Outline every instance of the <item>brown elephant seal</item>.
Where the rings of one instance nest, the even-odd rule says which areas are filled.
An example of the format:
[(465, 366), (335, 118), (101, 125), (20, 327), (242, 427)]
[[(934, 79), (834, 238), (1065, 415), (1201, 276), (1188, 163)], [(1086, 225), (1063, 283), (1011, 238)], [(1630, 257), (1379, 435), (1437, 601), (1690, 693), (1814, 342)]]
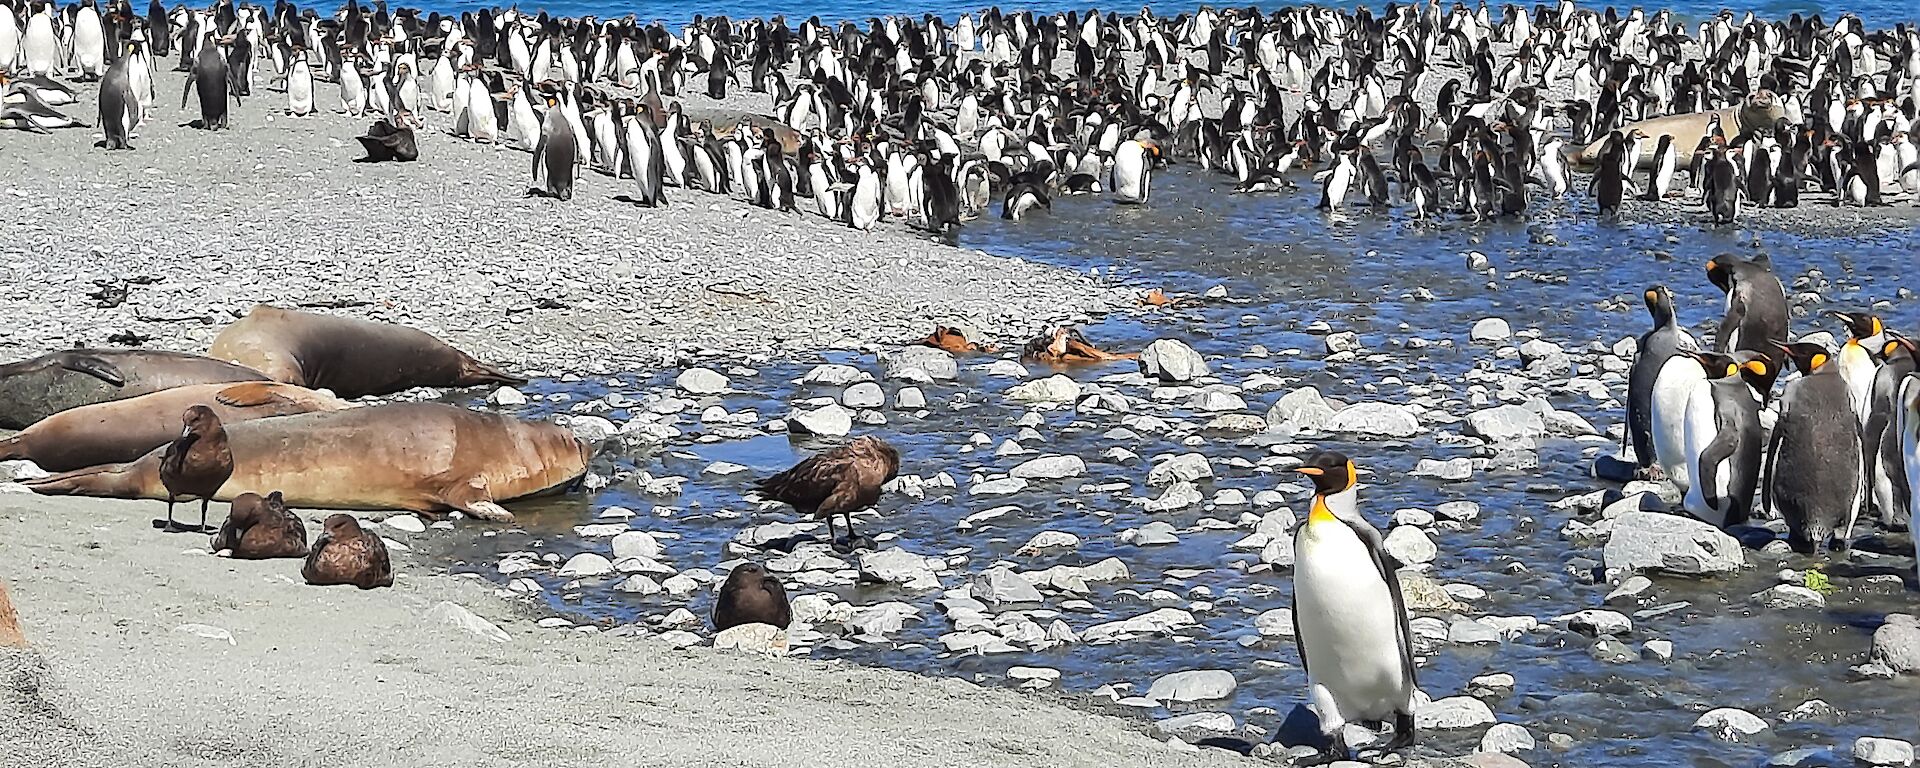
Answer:
[(309, 552), (305, 523), (285, 506), (282, 494), (275, 492), (264, 497), (251, 493), (243, 494), (233, 500), (228, 517), (211, 542), (210, 549), (235, 559), (266, 559), (306, 557)]
[(308, 584), (318, 586), (352, 585), (364, 590), (393, 586), (393, 577), (389, 553), (383, 541), (376, 535), (363, 530), (354, 516), (336, 513), (325, 520), (322, 533), (315, 542), (302, 570), (303, 577)]
[(785, 629), (791, 624), (792, 614), (791, 604), (781, 582), (767, 573), (762, 566), (750, 562), (735, 566), (719, 590), (711, 618), (715, 631), (723, 631), (732, 627), (752, 623), (766, 624)]
[(1083, 365), (1118, 360), (1130, 360), (1139, 358), (1137, 353), (1113, 353), (1095, 347), (1077, 328), (1057, 327), (1030, 340), (1023, 349), (1022, 360), (1028, 362), (1036, 362), (1059, 366)]
[[(309, 509), (404, 510), (435, 515), (457, 510), (482, 519), (509, 522), (513, 516), (496, 502), (558, 490), (584, 475), (590, 450), (568, 430), (545, 422), (533, 422), (436, 403), (404, 403), (254, 420), (230, 425), (224, 430), (235, 461), (234, 472), (214, 498), (228, 501), (242, 494), (281, 491), (286, 505)], [(132, 462), (54, 475), (25, 485), (40, 494), (166, 500), (168, 494), (159, 477), (163, 447)]]
[(77, 349), (55, 352), (0, 366), (0, 429), (23, 429), (53, 414), (88, 405), (131, 398), (186, 385), (267, 380), (267, 376), (258, 371), (208, 357), (183, 353), (146, 350), (109, 350)]
[(82, 468), (133, 461), (180, 435), (173, 421), (186, 407), (198, 404), (210, 407), (224, 425), (248, 420), (348, 408), (353, 404), (297, 386), (265, 381), (252, 382), (187, 385), (128, 399), (88, 405), (50, 415), (11, 437), (0, 440), (0, 460), (29, 460), (49, 472), (64, 472)]
[(527, 380), (498, 371), (423, 331), (393, 324), (283, 309), (263, 304), (216, 336), (209, 353), (212, 357), (251, 367), (276, 381), (317, 389), (326, 389), (343, 398), (386, 395), (417, 387), (461, 387), (488, 384), (521, 385)]
[(27, 644), (20, 628), (17, 615), (13, 606), (6, 585), (0, 581), (0, 648), (26, 648)]
[[(1707, 135), (1713, 119), (1717, 116), (1724, 132), (1729, 140), (1761, 128), (1772, 128), (1785, 114), (1784, 104), (1773, 92), (1763, 89), (1749, 94), (1739, 106), (1712, 111), (1665, 116), (1619, 126), (1617, 131), (1624, 134), (1636, 129), (1641, 132), (1641, 166), (1648, 167), (1653, 161), (1653, 150), (1662, 135), (1672, 135), (1678, 166), (1684, 167), (1689, 164), (1702, 138)], [(1606, 141), (1604, 136), (1579, 152), (1573, 160), (1584, 168), (1590, 168), (1598, 159)]]

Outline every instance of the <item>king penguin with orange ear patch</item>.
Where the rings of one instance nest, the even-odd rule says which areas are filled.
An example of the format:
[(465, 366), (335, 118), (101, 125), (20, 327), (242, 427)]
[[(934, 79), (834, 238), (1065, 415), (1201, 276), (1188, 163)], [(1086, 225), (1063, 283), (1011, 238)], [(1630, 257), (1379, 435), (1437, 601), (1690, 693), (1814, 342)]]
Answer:
[(1873, 354), (1882, 342), (1885, 328), (1881, 320), (1873, 314), (1830, 311), (1829, 315), (1844, 322), (1851, 336), (1842, 346), (1837, 361), (1841, 377), (1845, 380), (1851, 406), (1860, 424), (1864, 427), (1871, 411), (1870, 397), (1878, 365)]
[(1788, 523), (1788, 542), (1797, 552), (1812, 553), (1836, 541), (1843, 550), (1850, 541), (1852, 528), (1866, 497), (1859, 425), (1852, 412), (1846, 381), (1824, 345), (1802, 342), (1778, 347), (1804, 375), (1786, 386), (1780, 399), (1779, 414), (1772, 436), (1763, 489), (1763, 507)]
[(1384, 747), (1388, 752), (1414, 743), (1414, 712), (1418, 690), (1409, 623), (1397, 574), (1400, 565), (1384, 549), (1382, 536), (1366, 521), (1357, 508), (1356, 468), (1344, 454), (1323, 450), (1296, 471), (1311, 477), (1316, 490), (1309, 516), (1295, 531), (1294, 597), (1293, 606), (1297, 647), (1310, 684), (1309, 698), (1334, 759), (1346, 759), (1348, 751), (1343, 730), (1347, 722), (1393, 722), (1394, 736)]

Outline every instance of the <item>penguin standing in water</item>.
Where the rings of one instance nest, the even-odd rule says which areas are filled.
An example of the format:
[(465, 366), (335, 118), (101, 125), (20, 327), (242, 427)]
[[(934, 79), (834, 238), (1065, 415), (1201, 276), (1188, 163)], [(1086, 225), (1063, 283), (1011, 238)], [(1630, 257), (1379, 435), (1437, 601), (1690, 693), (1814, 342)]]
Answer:
[(1722, 528), (1745, 523), (1750, 515), (1753, 497), (1758, 486), (1766, 437), (1759, 415), (1779, 370), (1768, 357), (1744, 350), (1730, 354), (1695, 351), (1692, 356), (1704, 370), (1709, 380), (1694, 390), (1687, 407), (1684, 448), (1690, 459), (1691, 484), (1683, 500), (1686, 510), (1700, 520)]
[(1884, 327), (1881, 320), (1872, 314), (1829, 311), (1828, 315), (1845, 322), (1851, 337), (1842, 345), (1837, 357), (1840, 375), (1845, 380), (1851, 406), (1860, 424), (1864, 427), (1871, 409), (1870, 398), (1878, 366), (1873, 356), (1883, 340)]
[(1772, 271), (1770, 262), (1762, 256), (1748, 262), (1729, 254), (1722, 254), (1709, 260), (1706, 265), (1709, 281), (1726, 295), (1725, 314), (1715, 336), (1714, 351), (1727, 352), (1741, 350), (1757, 352), (1771, 356), (1777, 353), (1776, 342), (1786, 340), (1788, 330), (1788, 311), (1783, 284)]
[(1003, 204), (1002, 219), (1018, 221), (1029, 211), (1035, 208), (1051, 211), (1051, 200), (1044, 188), (1033, 181), (1020, 181), (1014, 183), (1007, 191)]
[(573, 192), (575, 169), (578, 159), (577, 138), (559, 98), (549, 93), (546, 97), (548, 109), (542, 125), (540, 137), (534, 150), (532, 164), (533, 186), (528, 193), (570, 202)]
[(1412, 744), (1415, 737), (1413, 712), (1418, 692), (1410, 629), (1396, 570), (1401, 566), (1385, 551), (1381, 536), (1357, 509), (1356, 467), (1344, 454), (1322, 450), (1296, 471), (1311, 477), (1315, 490), (1309, 517), (1296, 528), (1293, 607), (1297, 648), (1309, 681), (1309, 698), (1335, 760), (1348, 757), (1343, 728), (1349, 722), (1393, 721), (1394, 735), (1384, 748), (1389, 752)]
[(1603, 217), (1617, 216), (1626, 195), (1629, 171), (1624, 155), (1625, 149), (1617, 144), (1602, 156), (1595, 166), (1590, 191), (1597, 199), (1599, 215)]
[(1662, 133), (1651, 158), (1652, 164), (1648, 172), (1648, 181), (1642, 199), (1658, 202), (1669, 195), (1672, 190), (1672, 184), (1677, 168), (1677, 152), (1673, 144), (1673, 135)]
[(1645, 291), (1644, 300), (1654, 324), (1652, 329), (1640, 337), (1629, 376), (1628, 399), (1626, 404), (1628, 441), (1641, 475), (1652, 476), (1657, 465), (1653, 431), (1653, 399), (1656, 381), (1664, 365), (1675, 356), (1699, 350), (1698, 342), (1677, 322), (1672, 292), (1664, 285), (1656, 285)]
[(1316, 208), (1328, 212), (1340, 210), (1344, 205), (1346, 196), (1359, 172), (1353, 158), (1354, 152), (1341, 152), (1336, 154), (1332, 167), (1315, 175), (1315, 179), (1322, 182), (1322, 197)]
[(1112, 187), (1118, 202), (1126, 204), (1145, 204), (1150, 194), (1152, 174), (1152, 162), (1160, 156), (1161, 149), (1153, 139), (1133, 139), (1120, 144), (1115, 151), (1112, 175)]
[(136, 56), (120, 56), (106, 71), (101, 84), (99, 96), (99, 124), (103, 132), (103, 140), (95, 145), (110, 150), (133, 150), (129, 142), (130, 135), (139, 120), (139, 98), (132, 86), (130, 74), (131, 67), (136, 65)]
[(1910, 493), (1911, 481), (1902, 458), (1900, 438), (1896, 426), (1901, 406), (1898, 396), (1902, 383), (1915, 373), (1920, 357), (1920, 348), (1910, 339), (1888, 332), (1882, 351), (1883, 362), (1876, 374), (1870, 400), (1871, 409), (1864, 434), (1864, 443), (1868, 452), (1868, 483), (1874, 508), (1878, 511), (1881, 524), (1888, 529), (1901, 530), (1910, 528), (1913, 497)]
[[(1897, 393), (1898, 403), (1895, 409), (1894, 431), (1899, 443), (1899, 449), (1906, 473), (1908, 499), (1920, 498), (1920, 375), (1909, 375), (1899, 384)], [(1920, 575), (1920, 537), (1915, 537), (1916, 571)]]
[(205, 130), (222, 130), (227, 127), (228, 113), (227, 99), (229, 94), (228, 69), (220, 46), (215, 40), (212, 31), (203, 36), (201, 46), (191, 72), (185, 82), (181, 102), (181, 109), (186, 108), (188, 98), (197, 90), (201, 116), (196, 127)]
[(1825, 346), (1805, 342), (1777, 346), (1804, 376), (1788, 384), (1780, 398), (1779, 415), (1771, 438), (1763, 497), (1764, 508), (1786, 521), (1789, 529), (1789, 544), (1798, 552), (1811, 553), (1836, 540), (1844, 549), (1865, 496), (1859, 427), (1850, 405), (1846, 384)]
[(957, 233), (961, 225), (961, 213), (960, 192), (953, 178), (950, 158), (942, 157), (922, 164), (924, 191), (921, 199), (923, 224), (927, 230), (941, 236), (952, 237)]

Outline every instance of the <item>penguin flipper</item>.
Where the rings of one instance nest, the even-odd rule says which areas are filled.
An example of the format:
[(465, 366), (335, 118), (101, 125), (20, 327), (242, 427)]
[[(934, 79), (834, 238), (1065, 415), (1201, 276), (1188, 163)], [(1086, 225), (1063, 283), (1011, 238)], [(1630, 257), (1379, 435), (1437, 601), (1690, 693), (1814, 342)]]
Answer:
[(1698, 459), (1697, 476), (1690, 481), (1701, 489), (1701, 494), (1708, 508), (1722, 511), (1723, 525), (1733, 521), (1733, 510), (1722, 510), (1723, 505), (1729, 503), (1732, 497), (1717, 496), (1721, 462), (1732, 456), (1735, 448), (1733, 437), (1737, 433), (1737, 429), (1723, 427), (1714, 438), (1702, 451)]
[(1373, 565), (1385, 583), (1392, 598), (1398, 635), (1397, 643), (1401, 658), (1402, 683), (1409, 699), (1407, 706), (1411, 707), (1413, 694), (1418, 688), (1414, 661), (1410, 620), (1405, 606), (1403, 591), (1396, 572), (1404, 565), (1386, 551), (1381, 534), (1370, 525), (1341, 519), (1365, 542), (1368, 551), (1373, 557)]
[(125, 386), (125, 380), (120, 370), (110, 362), (94, 356), (85, 355), (83, 356), (69, 356), (62, 359), (61, 366), (67, 370), (92, 376), (115, 387)]

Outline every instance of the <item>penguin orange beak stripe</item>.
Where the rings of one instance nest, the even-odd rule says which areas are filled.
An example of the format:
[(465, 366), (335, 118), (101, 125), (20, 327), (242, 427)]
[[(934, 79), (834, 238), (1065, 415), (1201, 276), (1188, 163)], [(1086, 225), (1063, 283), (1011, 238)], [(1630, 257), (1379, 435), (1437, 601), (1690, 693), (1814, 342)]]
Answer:
[(1325, 473), (1321, 468), (1304, 466), (1293, 469), (1293, 471), (1303, 474), (1319, 477)]

